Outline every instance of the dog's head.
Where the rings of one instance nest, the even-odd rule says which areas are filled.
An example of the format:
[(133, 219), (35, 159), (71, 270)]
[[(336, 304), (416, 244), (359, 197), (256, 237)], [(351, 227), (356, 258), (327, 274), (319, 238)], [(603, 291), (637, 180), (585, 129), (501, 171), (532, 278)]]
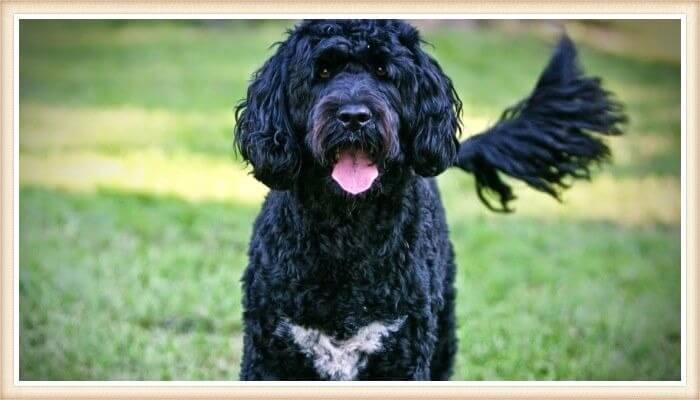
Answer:
[(289, 32), (288, 38), (277, 46), (275, 54), (255, 73), (245, 100), (238, 106), (235, 142), (240, 154), (252, 165), (254, 176), (271, 188), (281, 190), (293, 188), (298, 183), (329, 191), (344, 197), (367, 196), (412, 175), (435, 176), (454, 163), (458, 147), (457, 135), (461, 105), (449, 78), (444, 74), (437, 62), (422, 50), (418, 30), (404, 22), (392, 20), (351, 20), (329, 21), (315, 20), (302, 23)]

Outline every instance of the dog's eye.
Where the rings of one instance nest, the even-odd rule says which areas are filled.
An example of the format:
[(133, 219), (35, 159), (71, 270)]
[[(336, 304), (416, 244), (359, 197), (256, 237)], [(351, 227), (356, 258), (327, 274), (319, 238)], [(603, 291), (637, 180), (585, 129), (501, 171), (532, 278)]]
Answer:
[(382, 66), (378, 66), (375, 68), (375, 72), (377, 75), (378, 76), (382, 77), (386, 75), (386, 69)]
[(329, 68), (324, 67), (320, 69), (319, 73), (319, 77), (323, 79), (325, 79), (329, 78), (331, 74)]

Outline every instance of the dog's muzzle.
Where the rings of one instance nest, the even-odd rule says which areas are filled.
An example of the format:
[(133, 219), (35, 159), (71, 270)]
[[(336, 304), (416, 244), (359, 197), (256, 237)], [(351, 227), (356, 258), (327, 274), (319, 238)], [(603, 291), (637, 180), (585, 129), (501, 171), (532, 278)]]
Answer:
[(366, 152), (356, 147), (354, 142), (358, 141), (358, 131), (372, 123), (372, 111), (363, 103), (348, 103), (339, 107), (336, 113), (337, 120), (341, 126), (347, 130), (350, 147), (346, 149), (338, 149), (335, 156), (331, 177), (341, 188), (352, 195), (356, 195), (368, 190), (379, 174), (377, 166)]
[(369, 190), (380, 174), (380, 165), (386, 158), (394, 156), (398, 151), (397, 126), (398, 116), (389, 106), (385, 97), (367, 86), (346, 80), (322, 96), (312, 110), (309, 126), (308, 144), (312, 152), (321, 165), (330, 167), (330, 175), (334, 182), (345, 192), (352, 195), (358, 195)]

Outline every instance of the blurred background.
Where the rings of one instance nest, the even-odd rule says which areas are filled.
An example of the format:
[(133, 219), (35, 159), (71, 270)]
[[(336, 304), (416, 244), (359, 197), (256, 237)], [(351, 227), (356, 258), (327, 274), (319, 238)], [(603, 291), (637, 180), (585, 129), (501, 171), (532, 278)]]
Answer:
[[(254, 180), (232, 151), (233, 105), (244, 96), (249, 77), (272, 53), (271, 44), (280, 40), (295, 21), (87, 21), (21, 20), (20, 29), (20, 380), (235, 380), (238, 376), (242, 339), (240, 276), (245, 266), (248, 238), (266, 188)], [(439, 176), (458, 262), (458, 334), (460, 342), (453, 380), (680, 380), (680, 142), (680, 21), (523, 21), (414, 21), (432, 46), (426, 46), (452, 78), (464, 104), (465, 136), (479, 132), (495, 121), (502, 110), (528, 94), (549, 56), (550, 50), (564, 27), (579, 46), (582, 65), (590, 73), (600, 77), (627, 107), (630, 119), (626, 136), (609, 139), (615, 162), (597, 170), (593, 182), (580, 182), (564, 196), (563, 204), (516, 183), (515, 215), (490, 214), (475, 197), (473, 177), (455, 170)]]

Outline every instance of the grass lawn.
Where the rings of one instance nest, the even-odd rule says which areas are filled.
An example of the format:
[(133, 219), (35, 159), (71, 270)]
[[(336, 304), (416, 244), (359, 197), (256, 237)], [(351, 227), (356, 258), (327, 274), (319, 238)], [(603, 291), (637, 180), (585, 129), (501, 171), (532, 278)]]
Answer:
[[(237, 380), (242, 338), (240, 281), (253, 220), (267, 189), (250, 177), (232, 152), (233, 104), (242, 97), (250, 74), (271, 54), (270, 44), (278, 40), (289, 23), (153, 21), (60, 22), (24, 20), (20, 31), (20, 380)], [(604, 78), (604, 82), (627, 105), (630, 118), (627, 136), (610, 140), (616, 161), (597, 172), (593, 182), (580, 182), (566, 194), (562, 204), (517, 184), (516, 214), (500, 215), (488, 212), (476, 199), (472, 176), (451, 170), (439, 177), (458, 260), (458, 316), (460, 345), (453, 380), (680, 380), (680, 65), (671, 61), (640, 56), (636, 53), (581, 46), (581, 59), (587, 70)], [(547, 59), (552, 43), (533, 32), (506, 33), (500, 30), (436, 26), (424, 32), (433, 52), (454, 81), (465, 106), (465, 132), (478, 132), (496, 119), (502, 109), (527, 94)]]

